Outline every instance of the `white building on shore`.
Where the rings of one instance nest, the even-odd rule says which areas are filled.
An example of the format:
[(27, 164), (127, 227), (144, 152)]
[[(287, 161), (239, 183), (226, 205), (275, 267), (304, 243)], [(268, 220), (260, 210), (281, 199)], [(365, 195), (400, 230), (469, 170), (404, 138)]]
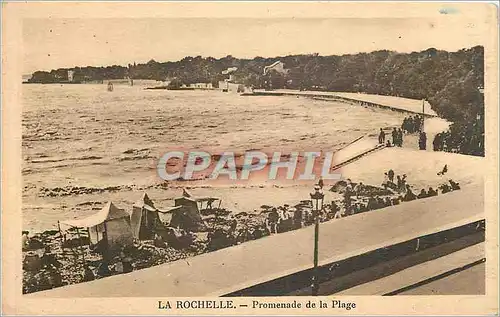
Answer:
[(236, 67), (229, 67), (229, 68), (223, 71), (222, 70), (222, 75), (226, 75), (229, 77), (221, 81), (219, 81), (219, 89), (220, 89), (224, 92), (242, 93), (246, 91), (244, 85), (240, 84), (234, 82), (234, 73), (239, 69)]
[(284, 63), (280, 61), (277, 61), (272, 64), (264, 67), (264, 75), (268, 74), (269, 71), (274, 70), (278, 72), (279, 73), (284, 75), (288, 73), (288, 70), (284, 68)]

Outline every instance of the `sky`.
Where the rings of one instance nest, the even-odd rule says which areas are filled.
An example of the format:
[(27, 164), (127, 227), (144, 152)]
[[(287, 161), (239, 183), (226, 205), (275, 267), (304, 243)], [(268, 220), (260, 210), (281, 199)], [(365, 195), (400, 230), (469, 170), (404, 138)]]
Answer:
[(153, 59), (160, 62), (181, 60), (184, 56), (222, 57), (229, 55), (240, 58), (252, 58), (256, 56), (271, 57), (293, 54), (319, 53), (321, 55), (338, 55), (387, 49), (402, 52), (420, 51), (431, 47), (452, 51), (481, 44), (481, 28), (472, 22), (461, 19), (447, 18), (418, 19), (414, 18), (288, 18), (284, 19), (258, 18), (150, 18), (62, 19), (44, 19), (24, 19), (23, 24), (23, 47), (24, 53), (23, 74), (29, 74), (37, 70), (48, 70), (65, 67), (88, 66), (126, 65), (130, 63), (143, 63)]

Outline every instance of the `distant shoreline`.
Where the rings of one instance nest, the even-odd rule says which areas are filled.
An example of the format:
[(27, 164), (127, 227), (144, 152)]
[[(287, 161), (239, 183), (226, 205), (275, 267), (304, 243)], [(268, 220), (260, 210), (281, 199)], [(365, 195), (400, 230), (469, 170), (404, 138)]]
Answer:
[(92, 83), (76, 82), (33, 82), (23, 81), (22, 84), (54, 84), (90, 84)]

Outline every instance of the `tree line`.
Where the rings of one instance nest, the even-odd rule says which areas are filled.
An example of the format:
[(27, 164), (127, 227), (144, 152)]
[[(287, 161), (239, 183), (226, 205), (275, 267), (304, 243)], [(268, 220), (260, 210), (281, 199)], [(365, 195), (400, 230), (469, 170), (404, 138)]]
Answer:
[[(292, 55), (268, 58), (239, 59), (230, 55), (217, 59), (212, 57), (188, 56), (177, 62), (159, 62), (152, 60), (146, 63), (130, 64), (126, 67), (117, 65), (105, 67), (74, 67), (73, 81), (85, 81), (115, 79), (130, 77), (136, 79), (175, 80), (176, 85), (200, 82), (211, 82), (216, 88), (219, 81), (227, 78), (221, 72), (231, 66), (239, 69), (233, 74), (235, 82), (256, 88), (282, 88), (308, 90), (353, 92), (395, 96), (416, 99), (427, 99), (439, 116), (454, 122), (449, 132), (466, 139), (462, 141), (453, 141), (453, 151), (467, 154), (484, 155), (484, 100), (482, 90), (484, 86), (484, 49), (481, 45), (455, 52), (449, 52), (430, 48), (421, 52), (404, 53), (382, 50), (369, 53), (323, 56), (316, 54)], [(35, 72), (29, 82), (42, 83), (63, 82), (67, 79), (67, 69), (57, 69), (50, 72)], [(278, 60), (282, 61), (288, 72), (284, 74), (272, 71), (264, 75), (263, 68)]]

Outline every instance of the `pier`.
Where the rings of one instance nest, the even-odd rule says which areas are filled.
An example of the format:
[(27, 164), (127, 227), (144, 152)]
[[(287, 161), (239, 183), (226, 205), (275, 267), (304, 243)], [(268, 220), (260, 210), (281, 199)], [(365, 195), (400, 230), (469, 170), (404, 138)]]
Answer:
[(428, 102), (419, 100), (397, 97), (358, 93), (338, 92), (306, 91), (279, 89), (277, 90), (254, 90), (253, 93), (244, 93), (243, 96), (285, 96), (308, 97), (318, 100), (344, 102), (364, 106), (375, 107), (400, 112), (410, 114), (418, 114), (427, 117), (437, 117), (437, 115)]

